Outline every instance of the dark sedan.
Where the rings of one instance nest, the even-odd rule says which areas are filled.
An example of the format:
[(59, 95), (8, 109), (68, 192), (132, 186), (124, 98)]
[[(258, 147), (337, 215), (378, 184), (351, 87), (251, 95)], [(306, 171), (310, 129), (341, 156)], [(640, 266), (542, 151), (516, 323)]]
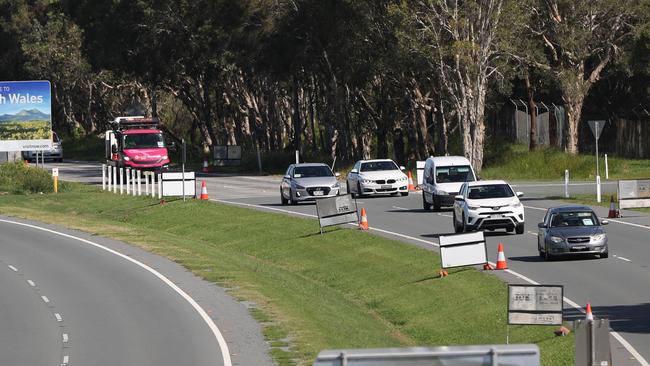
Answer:
[(571, 206), (552, 207), (547, 210), (543, 222), (538, 224), (538, 250), (540, 257), (548, 260), (556, 256), (583, 254), (597, 255), (601, 258), (608, 258), (607, 234), (603, 226), (608, 224), (607, 220), (600, 220), (590, 207), (584, 206), (571, 205)]

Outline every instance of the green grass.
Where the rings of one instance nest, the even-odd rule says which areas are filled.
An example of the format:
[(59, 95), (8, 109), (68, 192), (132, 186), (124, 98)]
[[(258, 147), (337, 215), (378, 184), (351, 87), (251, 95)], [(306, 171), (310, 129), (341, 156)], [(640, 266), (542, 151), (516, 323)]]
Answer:
[[(264, 334), (272, 346), (272, 355), (280, 365), (310, 365), (321, 349), (505, 343), (507, 285), (498, 278), (470, 268), (451, 270), (449, 278), (437, 278), (440, 260), (436, 253), (359, 231), (340, 228), (330, 229), (323, 235), (318, 234), (317, 221), (198, 201), (173, 201), (161, 206), (149, 198), (120, 196), (99, 191), (91, 187), (72, 184), (67, 192), (60, 194), (0, 196), (0, 214), (22, 217), (58, 224), (129, 242), (176, 261), (203, 278), (231, 289), (231, 294), (239, 299), (254, 302), (258, 306), (250, 312), (264, 327)], [(551, 327), (513, 326), (510, 330), (511, 343), (537, 343), (542, 350), (543, 365), (573, 365), (573, 337), (554, 337)]]
[[(486, 156), (484, 166), (480, 176), (484, 179), (524, 180), (564, 180), (564, 169), (569, 169), (571, 180), (595, 180), (596, 160), (594, 155), (581, 154), (577, 155), (571, 155), (554, 148), (540, 148), (530, 152), (524, 145), (505, 145), (500, 148), (492, 147)], [(650, 177), (650, 160), (644, 160), (626, 159), (608, 156), (609, 179), (630, 179)], [(601, 178), (605, 178), (605, 171), (604, 156), (599, 158), (601, 173)]]

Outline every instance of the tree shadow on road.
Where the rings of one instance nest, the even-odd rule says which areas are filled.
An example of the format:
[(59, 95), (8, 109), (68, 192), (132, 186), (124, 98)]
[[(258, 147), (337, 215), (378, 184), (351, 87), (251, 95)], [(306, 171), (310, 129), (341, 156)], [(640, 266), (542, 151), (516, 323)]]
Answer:
[[(614, 331), (623, 332), (645, 334), (650, 334), (650, 303), (644, 303), (632, 305), (624, 305), (602, 306), (592, 302), (592, 311), (595, 318), (608, 318), (610, 321), (610, 326)], [(567, 308), (564, 312), (564, 320), (571, 321), (585, 318), (585, 314), (573, 308)]]

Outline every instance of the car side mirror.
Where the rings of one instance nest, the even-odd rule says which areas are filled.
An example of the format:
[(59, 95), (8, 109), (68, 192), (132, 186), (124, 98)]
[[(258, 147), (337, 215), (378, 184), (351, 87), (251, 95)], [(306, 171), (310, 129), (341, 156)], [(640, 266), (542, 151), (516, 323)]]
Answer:
[(464, 201), (464, 197), (461, 195), (457, 195), (453, 198), (457, 201)]
[(480, 175), (477, 175), (477, 181), (481, 181), (481, 179), (482, 179)]
[(349, 172), (355, 174), (359, 172), (355, 169), (353, 169)]
[(117, 147), (116, 145), (112, 145), (111, 150), (113, 154), (116, 154), (118, 152)]
[(524, 193), (522, 192), (516, 192), (517, 197), (521, 198), (522, 197), (524, 196)]
[(291, 179), (290, 175), (284, 175), (284, 179)]
[(403, 166), (400, 166), (400, 170), (404, 171), (405, 170), (407, 169)]
[(338, 172), (337, 172), (333, 175), (337, 178), (340, 178), (341, 174)]
[(609, 221), (607, 220), (601, 220), (601, 225), (608, 225), (609, 223)]
[(538, 228), (542, 229), (546, 227), (544, 223), (538, 223)]

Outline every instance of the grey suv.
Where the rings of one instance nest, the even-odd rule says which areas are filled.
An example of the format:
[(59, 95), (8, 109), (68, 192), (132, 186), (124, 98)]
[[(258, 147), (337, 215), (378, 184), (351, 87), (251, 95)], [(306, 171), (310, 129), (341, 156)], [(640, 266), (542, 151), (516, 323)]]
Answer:
[(538, 224), (538, 248), (539, 256), (547, 260), (555, 256), (583, 254), (593, 254), (603, 258), (608, 258), (608, 241), (607, 234), (603, 226), (608, 224), (607, 220), (600, 220), (589, 206), (572, 205), (568, 206), (552, 207), (547, 210), (543, 222)]

